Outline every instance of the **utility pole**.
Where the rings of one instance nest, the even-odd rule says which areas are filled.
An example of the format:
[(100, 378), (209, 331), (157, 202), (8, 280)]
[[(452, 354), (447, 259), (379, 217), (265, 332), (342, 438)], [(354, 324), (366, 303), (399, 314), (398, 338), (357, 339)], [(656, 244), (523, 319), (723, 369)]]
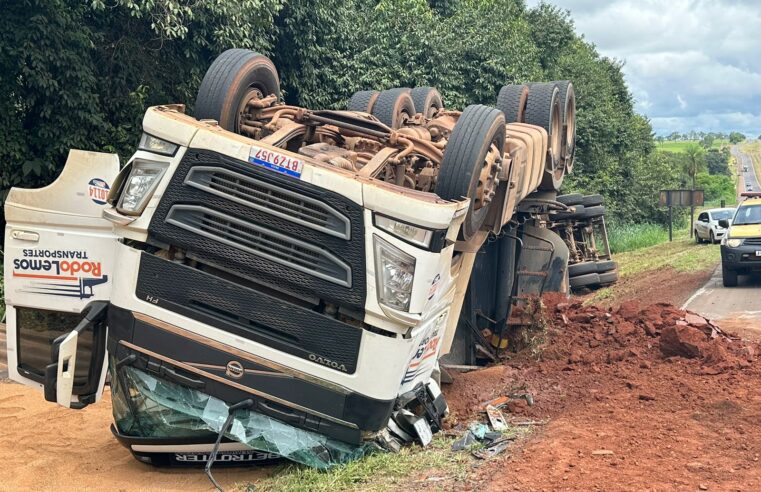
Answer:
[(692, 189), (693, 193), (691, 193), (690, 202), (691, 206), (690, 207), (691, 211), (690, 216), (690, 238), (693, 239), (694, 227), (694, 201), (693, 197), (696, 184), (696, 164), (692, 171)]

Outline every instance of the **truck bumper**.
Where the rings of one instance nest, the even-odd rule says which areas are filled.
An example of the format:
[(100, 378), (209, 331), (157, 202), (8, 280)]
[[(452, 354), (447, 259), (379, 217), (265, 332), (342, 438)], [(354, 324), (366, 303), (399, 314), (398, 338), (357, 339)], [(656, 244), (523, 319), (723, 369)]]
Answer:
[(221, 400), (231, 405), (250, 398), (255, 402), (253, 411), (292, 426), (317, 433), (351, 444), (360, 444), (365, 434), (379, 431), (387, 425), (396, 399), (379, 400), (313, 379), (278, 367), (210, 339), (199, 337), (181, 329), (112, 305), (109, 311), (109, 331), (108, 352), (117, 362), (117, 375), (127, 365), (162, 380), (166, 380)]
[(734, 248), (730, 248), (725, 245), (721, 245), (722, 268), (743, 273), (757, 272), (761, 272), (761, 256), (757, 256), (757, 252), (761, 250), (761, 246), (742, 246)]
[[(130, 436), (122, 433), (112, 423), (111, 432), (120, 444), (129, 450), (138, 461), (155, 466), (182, 467), (204, 466), (207, 462), (216, 441), (217, 435), (212, 433), (201, 434), (191, 437), (142, 437)], [(283, 460), (280, 456), (274, 453), (258, 451), (238, 442), (223, 438), (214, 462), (216, 466), (264, 465), (273, 463)]]

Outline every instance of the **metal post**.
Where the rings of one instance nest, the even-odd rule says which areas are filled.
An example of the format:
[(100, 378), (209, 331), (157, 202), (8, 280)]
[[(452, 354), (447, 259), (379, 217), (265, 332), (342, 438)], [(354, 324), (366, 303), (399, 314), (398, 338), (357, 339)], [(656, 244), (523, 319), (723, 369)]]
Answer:
[(672, 223), (673, 219), (672, 212), (672, 206), (669, 205), (668, 210), (669, 208), (669, 242), (673, 242)]

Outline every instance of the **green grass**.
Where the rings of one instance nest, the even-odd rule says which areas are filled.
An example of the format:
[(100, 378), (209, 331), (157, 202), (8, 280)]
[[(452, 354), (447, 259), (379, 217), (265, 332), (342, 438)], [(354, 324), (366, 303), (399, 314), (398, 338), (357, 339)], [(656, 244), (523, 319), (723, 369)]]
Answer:
[[(656, 149), (668, 152), (673, 152), (678, 153), (685, 152), (688, 146), (694, 144), (699, 144), (699, 141), (666, 141), (661, 143), (656, 142)], [(711, 149), (719, 149), (724, 146), (729, 145), (729, 141), (725, 139), (718, 139), (713, 142)]]
[(611, 225), (608, 230), (608, 235), (610, 247), (612, 253), (619, 253), (636, 250), (662, 243), (668, 241), (668, 230), (662, 226), (657, 224), (643, 223), (645, 224), (638, 224)]
[[(329, 471), (322, 471), (298, 465), (285, 465), (272, 476), (254, 484), (239, 484), (235, 490), (242, 492), (252, 490), (264, 492), (321, 492), (332, 492), (358, 490), (367, 491), (384, 491), (405, 488), (427, 470), (432, 470), (434, 476), (450, 480), (464, 478), (473, 459), (468, 451), (454, 452), (450, 450), (453, 439), (437, 435), (429, 447), (424, 449), (418, 446), (406, 446), (398, 453), (378, 452), (359, 460), (335, 468)], [(436, 482), (431, 482), (434, 487)]]
[(701, 271), (717, 264), (720, 260), (720, 249), (719, 245), (702, 244), (698, 245), (684, 233), (680, 233), (678, 237), (672, 242), (667, 242), (653, 246), (623, 253), (616, 255), (614, 259), (619, 263), (619, 271), (622, 277), (625, 277), (647, 271), (658, 270), (666, 267), (670, 267), (680, 272), (688, 272)]
[[(617, 254), (613, 258), (618, 264), (619, 275), (622, 279), (652, 271), (656, 271), (671, 268), (678, 272), (683, 272), (687, 273), (704, 271), (714, 268), (721, 261), (720, 248), (719, 244), (697, 244), (689, 236), (684, 229), (677, 232), (673, 242), (666, 242), (652, 246)], [(614, 299), (616, 294), (615, 286), (601, 289), (584, 302), (588, 304)]]

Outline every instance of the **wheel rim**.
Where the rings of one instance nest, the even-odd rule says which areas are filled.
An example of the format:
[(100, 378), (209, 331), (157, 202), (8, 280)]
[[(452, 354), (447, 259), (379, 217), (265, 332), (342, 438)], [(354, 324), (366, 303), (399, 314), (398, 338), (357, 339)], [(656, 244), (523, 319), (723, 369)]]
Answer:
[(552, 169), (550, 170), (558, 180), (563, 175), (564, 169), (564, 163), (561, 167), (561, 153), (563, 136), (562, 131), (563, 126), (562, 121), (562, 117), (559, 106), (554, 104), (551, 122), (551, 127), (554, 131), (551, 137), (550, 147), (550, 151), (553, 157), (552, 160)]
[(497, 177), (501, 160), (498, 149), (493, 142), (492, 142), (483, 162), (478, 178), (473, 208), (474, 212), (488, 205), (493, 199), (498, 181)]
[(241, 99), (238, 109), (235, 124), (235, 133), (239, 132), (245, 120), (245, 117), (248, 113), (248, 106), (250, 102), (255, 99), (263, 99), (264, 97), (262, 90), (257, 87), (253, 86), (248, 88), (245, 94)]

